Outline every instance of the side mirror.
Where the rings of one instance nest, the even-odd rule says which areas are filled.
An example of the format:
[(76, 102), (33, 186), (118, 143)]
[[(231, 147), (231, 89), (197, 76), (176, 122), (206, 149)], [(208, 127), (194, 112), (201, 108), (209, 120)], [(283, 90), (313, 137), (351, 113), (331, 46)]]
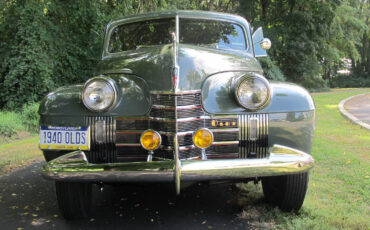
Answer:
[(252, 38), (254, 48), (255, 56), (258, 57), (263, 57), (267, 56), (267, 52), (265, 51), (271, 48), (271, 43), (270, 39), (266, 38), (264, 38), (263, 33), (262, 27), (260, 27), (253, 33)]

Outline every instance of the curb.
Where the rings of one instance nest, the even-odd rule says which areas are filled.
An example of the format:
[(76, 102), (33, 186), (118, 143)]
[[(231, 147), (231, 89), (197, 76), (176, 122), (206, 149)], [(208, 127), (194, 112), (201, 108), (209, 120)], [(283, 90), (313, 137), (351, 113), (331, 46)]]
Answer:
[(364, 122), (363, 122), (354, 116), (346, 110), (344, 108), (344, 104), (348, 101), (354, 98), (355, 97), (365, 95), (370, 93), (363, 93), (365, 94), (361, 94), (353, 96), (352, 96), (341, 101), (338, 105), (338, 107), (343, 116), (345, 117), (354, 123), (359, 125), (366, 129), (370, 130), (370, 125)]

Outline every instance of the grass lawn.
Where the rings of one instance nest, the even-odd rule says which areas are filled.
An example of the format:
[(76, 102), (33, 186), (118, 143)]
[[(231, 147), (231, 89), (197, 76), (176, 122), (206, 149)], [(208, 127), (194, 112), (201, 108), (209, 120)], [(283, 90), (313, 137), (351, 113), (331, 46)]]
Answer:
[(241, 184), (242, 192), (247, 194), (239, 200), (245, 208), (240, 217), (246, 220), (256, 228), (301, 229), (370, 229), (370, 206), (369, 202), (370, 188), (369, 178), (370, 174), (369, 160), (370, 154), (370, 131), (353, 124), (342, 116), (338, 109), (338, 104), (341, 100), (354, 95), (369, 92), (370, 89), (360, 89), (346, 90), (340, 89), (329, 92), (313, 94), (317, 109), (316, 128), (315, 139), (312, 154), (316, 160), (315, 168), (311, 170), (309, 186), (305, 201), (299, 214), (284, 213), (275, 208), (270, 207), (264, 203), (261, 187), (256, 187), (250, 184)]
[(42, 154), (38, 147), (39, 141), (38, 135), (34, 135), (30, 137), (29, 133), (26, 139), (16, 141), (6, 144), (0, 144), (0, 175), (8, 172), (12, 169), (16, 168), (21, 167), (30, 163), (30, 162), (43, 159)]

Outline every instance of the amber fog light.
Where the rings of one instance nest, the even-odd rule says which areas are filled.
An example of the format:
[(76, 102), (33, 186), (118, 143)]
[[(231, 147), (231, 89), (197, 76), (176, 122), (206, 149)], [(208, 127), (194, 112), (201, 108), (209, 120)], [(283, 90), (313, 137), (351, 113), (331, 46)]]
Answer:
[(199, 148), (203, 149), (208, 148), (213, 142), (213, 138), (214, 140), (213, 133), (209, 130), (204, 128), (196, 131), (193, 135), (193, 143)]
[(147, 130), (143, 132), (140, 138), (140, 141), (143, 148), (149, 151), (151, 151), (155, 150), (160, 146), (161, 142), (161, 137), (159, 133), (153, 130)]

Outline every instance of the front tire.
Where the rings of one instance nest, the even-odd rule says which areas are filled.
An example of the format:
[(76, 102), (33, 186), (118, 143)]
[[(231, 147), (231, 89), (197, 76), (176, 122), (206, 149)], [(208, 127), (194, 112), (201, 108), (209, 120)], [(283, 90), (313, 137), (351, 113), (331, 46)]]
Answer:
[(265, 198), (268, 202), (275, 206), (278, 206), (281, 210), (289, 212), (292, 211), (297, 211), (301, 208), (306, 194), (308, 182), (308, 172), (304, 173), (281, 176), (277, 176), (262, 178), (262, 185)]
[(92, 197), (91, 192), (92, 194), (92, 185), (89, 183), (67, 182), (61, 182), (55, 181), (56, 193), (59, 207), (63, 216), (67, 219), (79, 219), (87, 217), (89, 213), (91, 207)]

